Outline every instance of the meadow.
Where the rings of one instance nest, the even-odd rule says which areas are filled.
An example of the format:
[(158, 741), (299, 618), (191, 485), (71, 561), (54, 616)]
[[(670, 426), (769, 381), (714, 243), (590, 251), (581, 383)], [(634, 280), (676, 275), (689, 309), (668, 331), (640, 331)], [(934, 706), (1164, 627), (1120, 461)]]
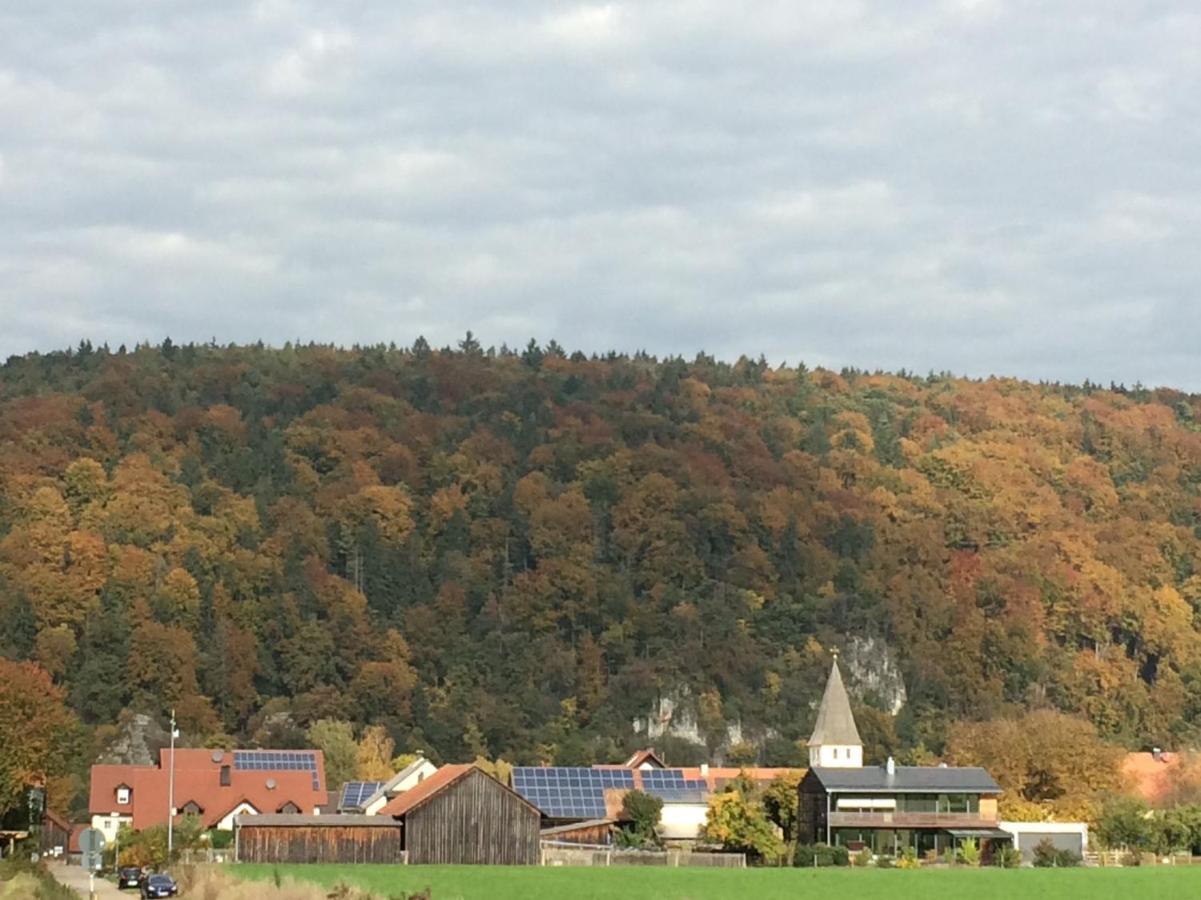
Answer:
[(752, 900), (794, 900), (799, 897), (847, 897), (856, 900), (977, 900), (1183, 900), (1201, 897), (1201, 867), (1102, 869), (926, 869), (922, 870), (772, 869), (729, 870), (646, 868), (566, 868), (303, 865), (241, 865), (230, 867), (239, 878), (272, 881), (276, 875), (331, 887), (344, 882), (388, 898), (430, 889), (432, 900), (527, 900), (558, 897), (582, 900), (724, 900), (731, 897)]

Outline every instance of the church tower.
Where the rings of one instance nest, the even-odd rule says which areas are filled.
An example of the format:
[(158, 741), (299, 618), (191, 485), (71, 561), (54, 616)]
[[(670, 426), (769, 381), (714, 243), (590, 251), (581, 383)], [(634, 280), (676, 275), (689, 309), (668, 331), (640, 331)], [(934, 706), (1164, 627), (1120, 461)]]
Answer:
[(808, 743), (810, 767), (843, 768), (862, 768), (862, 742), (853, 717), (847, 692), (835, 657), (831, 672), (822, 698), (813, 732)]

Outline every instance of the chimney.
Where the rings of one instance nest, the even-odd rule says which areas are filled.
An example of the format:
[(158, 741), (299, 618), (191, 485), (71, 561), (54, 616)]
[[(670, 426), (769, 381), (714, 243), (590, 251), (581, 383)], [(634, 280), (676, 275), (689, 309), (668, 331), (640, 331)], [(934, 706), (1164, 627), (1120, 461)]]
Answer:
[(700, 775), (702, 779), (707, 779), (709, 775), (709, 763), (701, 763), (700, 768)]
[(1154, 761), (1159, 762), (1163, 762), (1163, 754), (1161, 748), (1157, 747), (1153, 747), (1151, 752)]
[(891, 777), (895, 775), (896, 767), (894, 758), (890, 756), (887, 759), (885, 766), (887, 774)]

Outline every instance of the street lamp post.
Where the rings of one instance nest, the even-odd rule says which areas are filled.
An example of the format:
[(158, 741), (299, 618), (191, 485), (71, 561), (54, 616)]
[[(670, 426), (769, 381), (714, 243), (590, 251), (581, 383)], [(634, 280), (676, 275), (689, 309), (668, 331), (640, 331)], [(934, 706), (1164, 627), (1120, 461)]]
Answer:
[(168, 821), (167, 836), (168, 864), (170, 861), (173, 848), (174, 790), (175, 741), (178, 735), (175, 718), (175, 712), (172, 708), (170, 727), (170, 740), (169, 781), (168, 790)]

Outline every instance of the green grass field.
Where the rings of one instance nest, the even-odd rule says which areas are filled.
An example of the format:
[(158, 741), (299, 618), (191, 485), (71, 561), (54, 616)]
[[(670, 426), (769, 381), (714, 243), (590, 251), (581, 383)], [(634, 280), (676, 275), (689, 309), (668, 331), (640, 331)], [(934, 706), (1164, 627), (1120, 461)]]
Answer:
[(542, 897), (581, 900), (789, 900), (808, 897), (853, 900), (1117, 900), (1201, 900), (1201, 867), (1061, 870), (936, 869), (915, 871), (778, 869), (725, 870), (646, 868), (548, 868), (300, 865), (277, 866), (242, 864), (231, 868), (239, 878), (269, 880), (277, 868), (281, 876), (332, 886), (344, 881), (386, 896), (432, 888), (432, 900), (535, 900)]

